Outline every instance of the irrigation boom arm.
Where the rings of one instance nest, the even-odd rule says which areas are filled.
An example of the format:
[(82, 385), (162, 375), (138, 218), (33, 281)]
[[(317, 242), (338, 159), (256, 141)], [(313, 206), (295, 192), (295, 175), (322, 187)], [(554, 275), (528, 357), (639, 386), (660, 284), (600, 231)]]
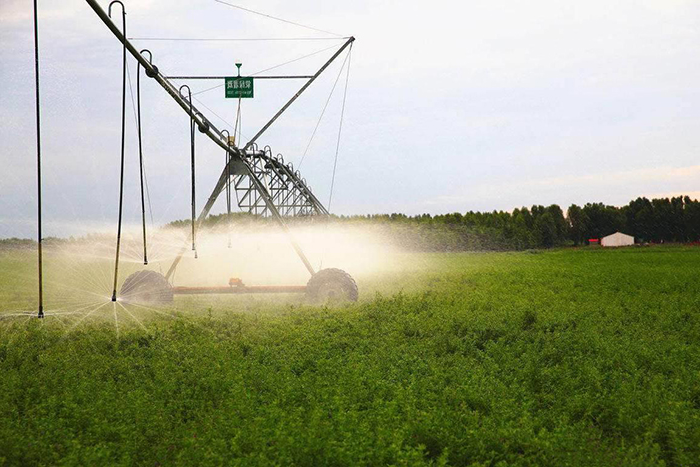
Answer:
[[(149, 60), (145, 59), (129, 41), (95, 0), (85, 0), (88, 4), (129, 52), (144, 68), (148, 76), (153, 77), (190, 117), (195, 121), (201, 132), (205, 134), (216, 144), (229, 153), (231, 157), (227, 165), (224, 169), (212, 193), (197, 219), (198, 228), (209, 213), (219, 195), (229, 181), (230, 165), (235, 162), (242, 165), (256, 188), (260, 192), (267, 207), (280, 226), (287, 235), (294, 249), (311, 275), (315, 272), (300, 246), (296, 242), (260, 178), (255, 173), (244, 156), (245, 152), (315, 80), (355, 39), (351, 36), (336, 52), (265, 125), (258, 132), (246, 145), (242, 150), (229, 144), (228, 139), (195, 107), (193, 103), (184, 99), (180, 94), (177, 88), (170, 83)], [(328, 212), (302, 182), (304, 192), (314, 204), (316, 209), (319, 213), (328, 214)], [(178, 254), (166, 275), (169, 280), (186, 249), (186, 246)], [(294, 175), (285, 168), (293, 178), (295, 184), (299, 182)]]

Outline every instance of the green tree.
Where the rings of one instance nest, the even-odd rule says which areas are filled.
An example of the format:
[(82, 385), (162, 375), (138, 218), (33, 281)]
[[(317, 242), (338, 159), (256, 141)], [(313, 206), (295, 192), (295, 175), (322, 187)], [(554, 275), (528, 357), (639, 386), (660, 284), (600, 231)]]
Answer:
[(580, 207), (575, 204), (572, 204), (567, 211), (567, 216), (569, 227), (569, 238), (573, 241), (575, 245), (585, 244), (587, 240), (586, 233), (589, 228), (588, 225), (589, 221), (586, 213)]

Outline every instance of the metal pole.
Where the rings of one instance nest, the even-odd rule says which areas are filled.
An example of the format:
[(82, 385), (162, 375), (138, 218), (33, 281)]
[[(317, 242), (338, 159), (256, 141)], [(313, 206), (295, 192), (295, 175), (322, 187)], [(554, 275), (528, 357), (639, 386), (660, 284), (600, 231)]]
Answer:
[(34, 16), (34, 32), (35, 54), (35, 92), (36, 114), (37, 161), (37, 187), (38, 237), (38, 291), (39, 295), (38, 308), (38, 318), (44, 318), (43, 301), (43, 264), (42, 241), (42, 188), (41, 165), (41, 142), (40, 119), (40, 89), (39, 66), (39, 51), (38, 28), (38, 13), (37, 0), (33, 0)]
[[(117, 243), (116, 248), (115, 267), (114, 276), (113, 293), (111, 299), (115, 303), (117, 299), (116, 293), (118, 280), (118, 271), (120, 251), (123, 205), (124, 158), (125, 148), (125, 112), (126, 90), (126, 46), (123, 44), (123, 68), (122, 105), (121, 128), (121, 145), (120, 180), (118, 219)], [(113, 0), (109, 6), (109, 13), (111, 17), (111, 6), (116, 3), (122, 6), (123, 28), (123, 34), (126, 35), (126, 15), (124, 6), (122, 2), (118, 0)]]
[[(313, 77), (313, 75), (282, 75), (278, 76), (249, 76), (257, 80), (263, 80), (268, 79), (272, 80), (277, 79), (309, 79)], [(218, 80), (227, 78), (229, 76), (168, 76), (167, 79), (180, 80)]]
[[(146, 228), (145, 205), (144, 180), (144, 168), (142, 148), (141, 115), (140, 82), (140, 62), (137, 65), (137, 128), (138, 136), (139, 158), (140, 187), (141, 191), (142, 224), (143, 238), (143, 247), (144, 265), (148, 265), (147, 254), (147, 237)], [(152, 62), (152, 55), (150, 51), (144, 48), (141, 52), (141, 54), (147, 51)]]
[[(196, 249), (196, 233), (195, 229), (196, 207), (195, 170), (195, 121), (193, 115), (190, 119), (190, 137), (191, 159), (191, 226), (192, 248), (195, 258), (198, 257)], [(190, 107), (192, 100), (191, 90), (188, 85), (184, 85), (179, 88), (179, 93), (182, 94), (182, 89), (186, 87), (188, 94), (188, 99), (190, 102)]]
[[(226, 195), (227, 217), (228, 248), (231, 248), (231, 200), (230, 177), (231, 177), (230, 166), (231, 159), (229, 151), (225, 151), (225, 161), (227, 174), (226, 187)], [(222, 134), (226, 134), (230, 145), (230, 133), (226, 130), (222, 130)]]

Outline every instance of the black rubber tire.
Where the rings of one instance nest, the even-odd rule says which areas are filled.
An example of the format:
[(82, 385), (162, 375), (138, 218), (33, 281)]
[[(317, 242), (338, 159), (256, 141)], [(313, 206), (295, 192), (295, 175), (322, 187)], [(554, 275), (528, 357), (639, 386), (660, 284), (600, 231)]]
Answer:
[(357, 285), (355, 281), (349, 274), (342, 270), (335, 268), (329, 268), (319, 271), (310, 278), (307, 284), (306, 293), (307, 300), (313, 303), (325, 303), (331, 301), (341, 302), (344, 301), (357, 301), (359, 294)]
[(143, 270), (134, 273), (127, 277), (122, 286), (120, 292), (119, 299), (125, 302), (140, 303), (165, 304), (173, 302), (173, 293), (171, 285), (163, 275), (154, 271)]

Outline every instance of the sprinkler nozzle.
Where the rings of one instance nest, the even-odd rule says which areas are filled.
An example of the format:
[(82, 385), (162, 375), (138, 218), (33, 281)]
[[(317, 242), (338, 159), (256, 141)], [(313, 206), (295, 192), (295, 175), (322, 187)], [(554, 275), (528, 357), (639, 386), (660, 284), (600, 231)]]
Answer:
[(43, 319), (44, 317), (43, 305), (40, 305), (39, 307), (38, 316), (36, 316), (40, 319)]
[(116, 290), (114, 290), (112, 295), (111, 300), (112, 302), (116, 302), (117, 300), (116, 294)]

